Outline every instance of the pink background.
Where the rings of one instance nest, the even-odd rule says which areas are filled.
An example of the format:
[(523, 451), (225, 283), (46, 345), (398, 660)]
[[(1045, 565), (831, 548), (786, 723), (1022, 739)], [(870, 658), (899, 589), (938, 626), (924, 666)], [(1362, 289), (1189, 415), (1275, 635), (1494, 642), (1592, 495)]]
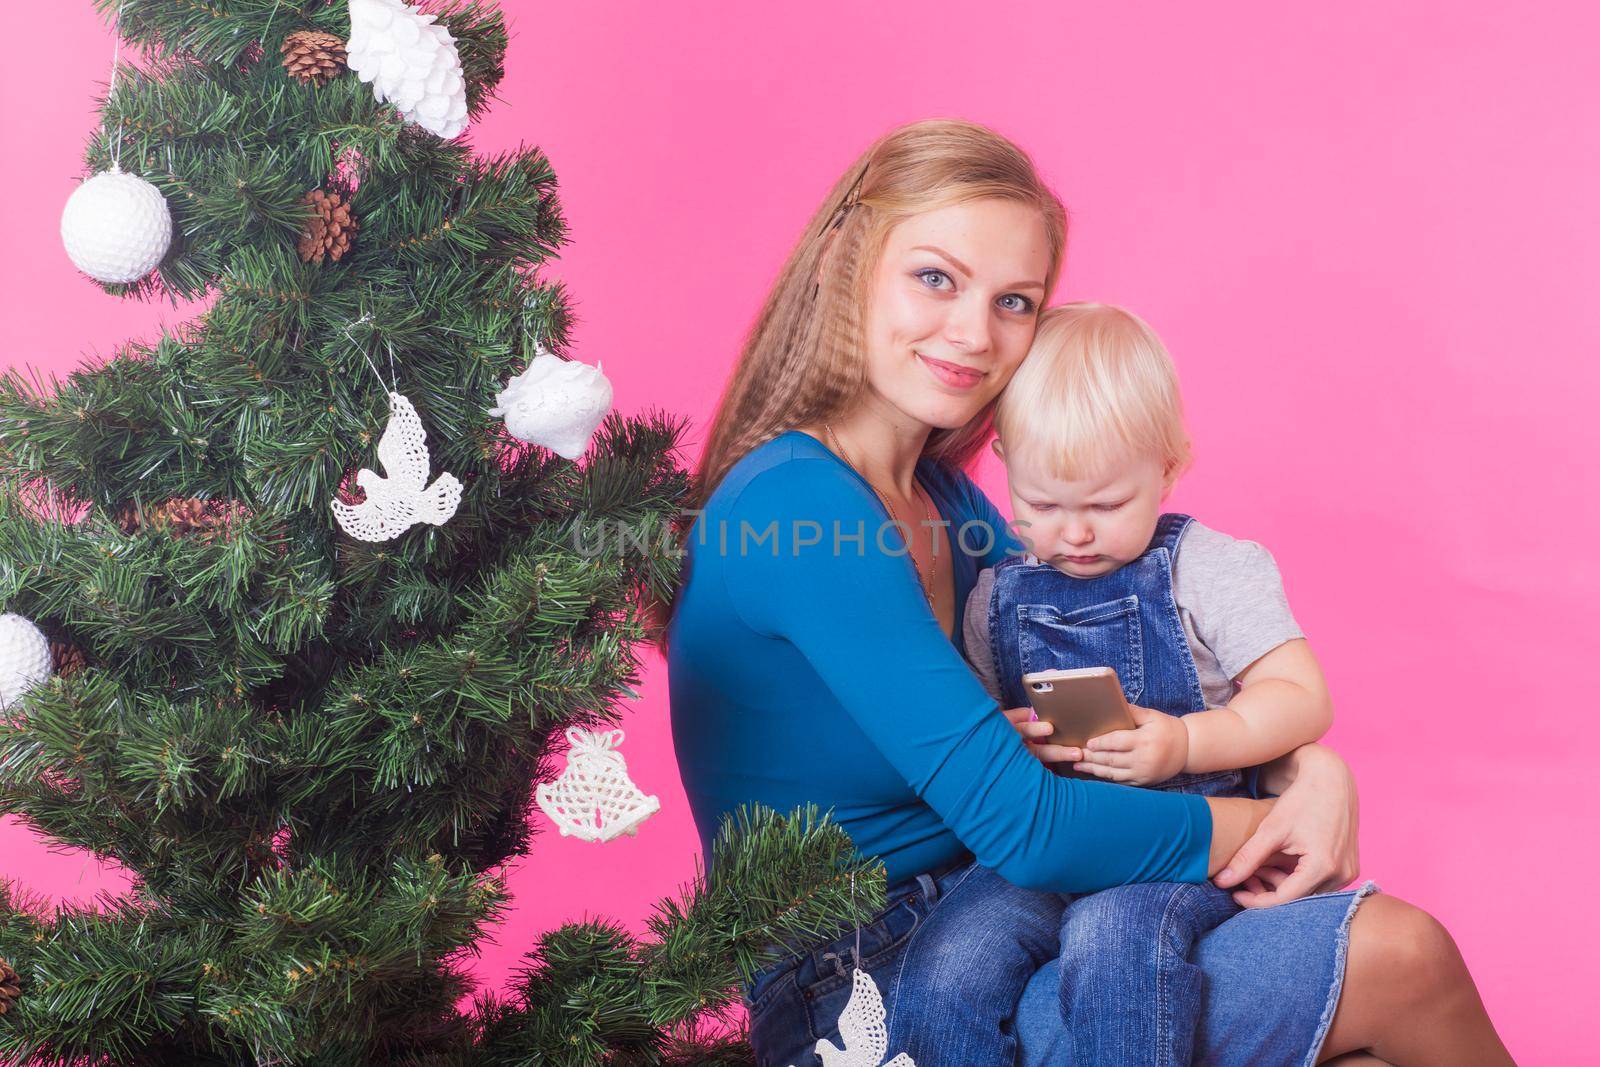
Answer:
[[(1594, 704), (1596, 568), (1600, 231), (1595, 8), (1581, 3), (1247, 4), (879, 4), (821, 0), (801, 5), (503, 2), (515, 34), (500, 106), (470, 134), (482, 150), (541, 144), (560, 174), (574, 241), (557, 270), (579, 299), (579, 357), (603, 361), (625, 414), (655, 405), (697, 419), (691, 453), (752, 314), (789, 244), (833, 177), (877, 134), (910, 118), (955, 114), (992, 124), (1027, 147), (1074, 214), (1063, 296), (1124, 302), (1162, 331), (1180, 365), (1200, 456), (1175, 505), (1272, 548), (1334, 687), (1340, 716), (1331, 738), (1361, 777), (1364, 875), (1435, 912), (1453, 931), (1514, 1054), (1526, 1064), (1587, 1061), (1599, 942), (1594, 915), (1593, 753), (1600, 736)], [(12, 10), (11, 39), (49, 43), (0, 63), (0, 131), (7, 146), (3, 360), (63, 371), (192, 312), (112, 300), (73, 271), (56, 231), (92, 123), (91, 96), (108, 71), (112, 40), (86, 0)], [(513, 876), (520, 907), (480, 960), (484, 983), (497, 987), (538, 930), (591, 913), (634, 923), (694, 875), (697, 844), (671, 756), (663, 672), (653, 658), (624, 745), (635, 779), (664, 804), (638, 837), (600, 846), (545, 835)], [(84, 897), (118, 879), (85, 856), (54, 854), (11, 823), (0, 828), (4, 873), (58, 897)], [(1004, 505), (1004, 485), (987, 466), (982, 484)]]

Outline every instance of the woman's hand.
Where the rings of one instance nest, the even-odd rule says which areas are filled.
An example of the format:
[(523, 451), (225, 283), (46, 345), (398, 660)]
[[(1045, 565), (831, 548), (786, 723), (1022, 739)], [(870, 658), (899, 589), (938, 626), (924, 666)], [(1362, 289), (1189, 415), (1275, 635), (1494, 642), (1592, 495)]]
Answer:
[(1242, 907), (1267, 907), (1316, 893), (1340, 888), (1355, 879), (1359, 870), (1358, 837), (1358, 800), (1354, 778), (1346, 764), (1331, 750), (1316, 744), (1302, 746), (1263, 771), (1263, 787), (1281, 789), (1281, 797), (1251, 837), (1212, 880), (1223, 889), (1241, 886), (1232, 896)]
[(1029, 751), (1047, 767), (1053, 770), (1052, 764), (1062, 762), (1075, 763), (1083, 759), (1083, 751), (1078, 747), (1039, 742), (1035, 739), (1048, 737), (1055, 731), (1052, 723), (1035, 720), (1035, 713), (1031, 707), (1003, 709), (1003, 713), (1020, 735)]

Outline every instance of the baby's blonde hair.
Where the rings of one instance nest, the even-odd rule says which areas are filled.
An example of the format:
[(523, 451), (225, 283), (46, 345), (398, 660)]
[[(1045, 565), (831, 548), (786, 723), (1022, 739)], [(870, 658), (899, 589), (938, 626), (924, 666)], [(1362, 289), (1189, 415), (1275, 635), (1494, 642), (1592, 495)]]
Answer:
[(1076, 481), (1105, 474), (1115, 463), (1150, 456), (1160, 459), (1170, 481), (1175, 480), (1190, 464), (1190, 447), (1175, 368), (1158, 335), (1142, 320), (1124, 309), (1099, 303), (1071, 303), (1046, 309), (1041, 315), (1031, 349), (1001, 395), (995, 414), (995, 428), (1008, 457), (1020, 451), (1041, 461), (1050, 476), (1062, 481)]

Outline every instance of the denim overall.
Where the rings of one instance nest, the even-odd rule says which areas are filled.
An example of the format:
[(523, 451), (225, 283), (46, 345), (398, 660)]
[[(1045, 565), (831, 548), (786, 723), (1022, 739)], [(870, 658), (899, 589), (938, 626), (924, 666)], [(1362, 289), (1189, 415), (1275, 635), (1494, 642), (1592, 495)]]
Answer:
[[(889, 887), (884, 908), (858, 933), (850, 932), (774, 960), (743, 986), (757, 1067), (818, 1067), (814, 1044), (823, 1037), (842, 1045), (837, 1023), (850, 994), (850, 968), (865, 967), (879, 988), (887, 1011), (888, 1056), (908, 1052), (920, 1067), (1061, 1067), (1062, 1063), (1162, 1065), (1314, 1064), (1337, 1002), (1354, 906), (1373, 886), (1240, 913), (1228, 894), (1207, 885), (1144, 882), (1072, 898), (1017, 887), (973, 861), (953, 863)], [(1176, 715), (1202, 709), (1204, 699), (1171, 591), (1172, 557), (1188, 518), (1163, 516), (1150, 548), (1140, 559), (1103, 578), (1078, 580), (1014, 556), (997, 566), (997, 603), (1008, 603), (1008, 626), (991, 617), (991, 633), (1008, 707), (1026, 706), (1020, 676), (1028, 670), (1106, 665), (1116, 667), (1129, 699)], [(1213, 795), (1238, 788), (1238, 772), (1217, 772), (1161, 784)]]
[[(1191, 518), (1182, 514), (1161, 515), (1149, 548), (1137, 559), (1100, 578), (1076, 578), (1023, 556), (1009, 556), (995, 566), (989, 628), (1005, 708), (1026, 707), (1029, 702), (1021, 677), (1036, 671), (1107, 666), (1115, 669), (1128, 702), (1179, 716), (1206, 709), (1204, 695), (1174, 597), (1171, 573), (1178, 543)], [(1151, 788), (1215, 796), (1247, 796), (1239, 769), (1195, 775), (1181, 773)]]
[[(1082, 579), (1063, 574), (1048, 564), (1013, 555), (995, 566), (989, 630), (1005, 707), (1028, 706), (1022, 675), (1036, 671), (1104, 666), (1115, 668), (1127, 701), (1177, 716), (1205, 710), (1205, 699), (1173, 593), (1173, 560), (1190, 516), (1162, 514), (1150, 545), (1139, 558), (1106, 575)], [(1071, 900), (1061, 920), (1061, 1004), (1074, 1063), (1098, 1065), (1179, 1065), (1190, 1063), (1202, 994), (1201, 970), (1189, 959), (1198, 938), (1239, 911), (1228, 893), (1207, 884), (1147, 883), (1113, 888)], [(1214, 796), (1249, 796), (1238, 769), (1177, 776), (1150, 788)]]

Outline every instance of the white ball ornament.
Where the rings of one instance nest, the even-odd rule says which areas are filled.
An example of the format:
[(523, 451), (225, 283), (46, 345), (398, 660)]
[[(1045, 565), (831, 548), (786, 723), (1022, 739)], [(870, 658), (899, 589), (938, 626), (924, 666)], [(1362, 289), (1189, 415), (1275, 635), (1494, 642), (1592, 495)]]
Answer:
[(576, 460), (586, 452), (593, 434), (610, 408), (613, 396), (612, 386), (599, 367), (557, 357), (541, 347), (526, 370), (510, 379), (487, 413), (504, 419), (508, 431), (518, 439), (546, 447), (569, 460)]
[(362, 81), (371, 84), (378, 102), (392, 102), (406, 120), (449, 140), (460, 135), (467, 127), (466, 82), (453, 36), (430, 15), (398, 0), (349, 0), (351, 31), (347, 46), (348, 66)]
[(172, 241), (173, 221), (165, 198), (153, 184), (116, 166), (83, 182), (68, 199), (61, 218), (61, 234), (68, 255), (79, 270), (103, 283), (132, 283), (150, 273), (166, 255)]
[(53, 660), (48, 641), (40, 630), (29, 620), (19, 615), (8, 613), (0, 616), (0, 709), (9, 708), (28, 690), (48, 679), (53, 671)]

